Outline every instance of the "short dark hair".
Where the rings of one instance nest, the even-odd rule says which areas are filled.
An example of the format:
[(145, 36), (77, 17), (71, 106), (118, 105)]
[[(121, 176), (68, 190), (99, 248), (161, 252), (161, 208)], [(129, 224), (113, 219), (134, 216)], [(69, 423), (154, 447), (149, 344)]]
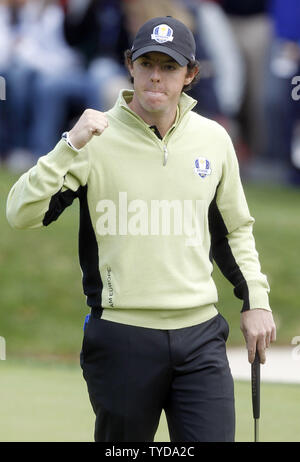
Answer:
[[(196, 68), (198, 68), (198, 71), (191, 83), (183, 87), (182, 91), (187, 91), (191, 89), (200, 79), (200, 62), (196, 59), (192, 61), (189, 61), (187, 65), (188, 73), (189, 73)], [(128, 49), (124, 52), (125, 65), (128, 70), (128, 62), (132, 62), (132, 50)], [(134, 79), (133, 78), (129, 73), (130, 82), (133, 84)]]

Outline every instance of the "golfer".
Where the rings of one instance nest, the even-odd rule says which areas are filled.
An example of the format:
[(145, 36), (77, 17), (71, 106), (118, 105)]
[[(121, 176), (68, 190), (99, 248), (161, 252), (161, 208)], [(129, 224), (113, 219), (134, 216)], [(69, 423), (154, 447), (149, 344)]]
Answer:
[(258, 349), (261, 361), (265, 362), (265, 350), (275, 338), (275, 327), (268, 299), (269, 287), (266, 277), (261, 271), (252, 231), (254, 221), (249, 212), (240, 179), (238, 163), (230, 137), (219, 124), (192, 112), (196, 102), (184, 92), (197, 77), (199, 67), (195, 58), (195, 40), (190, 30), (181, 22), (171, 17), (159, 17), (147, 21), (137, 33), (131, 50), (126, 52), (126, 63), (133, 81), (133, 90), (122, 90), (114, 108), (105, 113), (86, 109), (70, 132), (66, 133), (50, 153), (40, 158), (35, 166), (21, 176), (10, 192), (7, 203), (7, 219), (14, 228), (33, 228), (50, 225), (77, 197), (80, 203), (79, 253), (84, 293), (91, 311), (84, 333), (81, 355), (81, 365), (96, 418), (94, 441), (111, 442), (151, 442), (154, 438), (163, 409), (166, 415), (170, 437), (172, 442), (234, 441), (235, 421), (233, 381), (226, 354), (226, 344), (229, 326), (217, 308), (218, 297), (212, 274), (214, 260), (233, 285), (235, 294), (241, 301), (241, 328), (245, 336), (250, 363)]

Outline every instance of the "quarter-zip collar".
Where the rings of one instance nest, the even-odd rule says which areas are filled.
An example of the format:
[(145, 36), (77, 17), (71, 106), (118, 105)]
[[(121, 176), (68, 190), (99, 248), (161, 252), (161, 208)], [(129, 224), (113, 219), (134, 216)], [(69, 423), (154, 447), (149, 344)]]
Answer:
[(146, 134), (152, 137), (157, 142), (158, 142), (163, 151), (163, 165), (166, 166), (168, 154), (167, 147), (167, 143), (170, 136), (179, 125), (182, 120), (193, 108), (197, 103), (197, 101), (184, 93), (181, 94), (177, 110), (176, 118), (173, 124), (163, 138), (159, 139), (155, 133), (150, 127), (138, 114), (131, 110), (128, 104), (132, 99), (135, 90), (121, 90), (117, 101), (114, 107), (109, 111), (111, 115), (121, 120), (129, 126), (134, 126), (135, 130), (139, 128)]
[[(128, 104), (132, 99), (135, 90), (121, 90), (119, 94), (118, 100), (113, 108), (113, 112), (117, 111), (118, 115), (124, 114), (124, 109), (128, 113), (134, 116), (137, 120), (141, 121), (148, 126), (144, 120), (137, 114), (129, 108)], [(197, 101), (183, 92), (180, 97), (178, 108), (179, 110), (179, 114), (177, 110), (177, 114), (175, 122), (176, 126), (188, 112), (193, 109), (193, 108), (197, 103)]]

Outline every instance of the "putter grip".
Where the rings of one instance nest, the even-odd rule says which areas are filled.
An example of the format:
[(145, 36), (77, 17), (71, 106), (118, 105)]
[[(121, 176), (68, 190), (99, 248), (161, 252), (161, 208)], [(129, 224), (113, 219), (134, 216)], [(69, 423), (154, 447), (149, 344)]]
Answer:
[(260, 364), (259, 355), (257, 351), (256, 352), (256, 353), (254, 361), (251, 365), (251, 375), (252, 393), (252, 397), (253, 415), (254, 419), (259, 419), (260, 415)]

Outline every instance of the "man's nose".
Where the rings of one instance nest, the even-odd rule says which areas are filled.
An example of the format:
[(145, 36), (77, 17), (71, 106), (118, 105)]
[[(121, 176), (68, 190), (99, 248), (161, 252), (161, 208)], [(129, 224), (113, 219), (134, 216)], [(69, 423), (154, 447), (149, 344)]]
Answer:
[(151, 80), (152, 82), (156, 82), (160, 81), (161, 76), (160, 75), (160, 71), (159, 66), (154, 66), (152, 70), (151, 76)]

